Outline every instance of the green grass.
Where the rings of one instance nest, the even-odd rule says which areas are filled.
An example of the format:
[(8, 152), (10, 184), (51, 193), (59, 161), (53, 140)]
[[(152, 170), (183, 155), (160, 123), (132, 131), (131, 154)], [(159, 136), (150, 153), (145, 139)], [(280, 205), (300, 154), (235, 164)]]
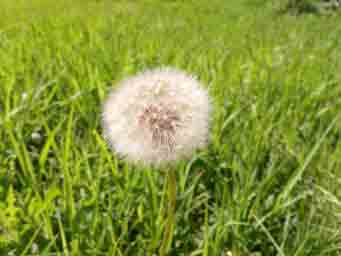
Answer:
[(146, 69), (161, 66), (173, 66), (195, 74), (208, 88), (215, 105), (212, 128), (212, 139), (209, 148), (193, 157), (190, 161), (177, 164), (177, 194), (176, 225), (171, 254), (177, 256), (214, 255), (253, 256), (302, 256), (341, 255), (341, 34), (340, 17), (278, 15), (270, 1), (234, 0), (198, 0), (194, 1), (158, 0), (125, 1), (93, 0), (58, 1), (42, 0), (21, 1), (2, 0), (0, 6), (0, 255), (91, 255), (123, 256), (157, 255), (162, 238), (166, 201), (164, 185), (165, 177), (163, 171), (134, 167), (115, 157), (104, 142), (100, 125), (101, 105), (113, 83), (127, 76)]

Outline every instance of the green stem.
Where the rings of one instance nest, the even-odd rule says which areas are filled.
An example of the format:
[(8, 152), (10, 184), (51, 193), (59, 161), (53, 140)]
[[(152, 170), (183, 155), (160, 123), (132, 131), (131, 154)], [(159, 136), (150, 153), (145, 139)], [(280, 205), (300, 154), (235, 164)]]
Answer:
[(172, 242), (174, 227), (175, 214), (176, 200), (176, 175), (175, 171), (171, 169), (171, 170), (168, 171), (168, 177), (167, 175), (168, 181), (168, 208), (166, 224), (162, 243), (159, 253), (160, 256), (166, 256), (169, 251)]

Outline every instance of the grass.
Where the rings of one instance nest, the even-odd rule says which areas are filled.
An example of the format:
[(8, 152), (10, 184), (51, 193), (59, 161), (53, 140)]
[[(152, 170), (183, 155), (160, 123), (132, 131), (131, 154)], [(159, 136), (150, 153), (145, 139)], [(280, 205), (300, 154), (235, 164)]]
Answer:
[(341, 119), (340, 115), (341, 105), (341, 36), (340, 17), (278, 15), (272, 7), (271, 1), (241, 0), (228, 1), (218, 0), (176, 1), (166, 0), (117, 1), (99, 0), (52, 1), (48, 0), (17, 1), (3, 0), (0, 6), (0, 255), (109, 255), (156, 255), (162, 240), (166, 200), (164, 188), (165, 175), (161, 171), (131, 166), (112, 154), (101, 136), (100, 119), (101, 105), (113, 82), (145, 69), (167, 65), (174, 66), (194, 74), (207, 85), (215, 105), (210, 147), (188, 161), (177, 164), (178, 185), (175, 234), (170, 255), (201, 255), (266, 256), (341, 255)]

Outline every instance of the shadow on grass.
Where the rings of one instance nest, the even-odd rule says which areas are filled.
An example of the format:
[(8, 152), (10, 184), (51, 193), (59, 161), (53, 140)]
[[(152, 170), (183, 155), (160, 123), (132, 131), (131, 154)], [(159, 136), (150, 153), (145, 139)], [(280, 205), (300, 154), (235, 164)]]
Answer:
[(290, 1), (285, 5), (280, 8), (279, 11), (280, 14), (287, 14), (287, 13), (295, 15), (310, 14), (317, 14), (315, 15), (321, 14), (321, 10), (318, 5), (309, 1), (301, 1), (295, 0), (297, 1)]

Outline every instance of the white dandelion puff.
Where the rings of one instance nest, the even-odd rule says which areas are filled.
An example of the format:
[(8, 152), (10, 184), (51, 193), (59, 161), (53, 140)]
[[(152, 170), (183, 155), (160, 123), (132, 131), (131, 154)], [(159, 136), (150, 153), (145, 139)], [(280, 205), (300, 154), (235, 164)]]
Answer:
[(116, 153), (135, 163), (140, 162), (149, 165), (157, 165), (166, 164), (184, 158), (188, 158), (197, 149), (205, 147), (208, 142), (211, 105), (208, 93), (196, 78), (185, 73), (171, 68), (160, 68), (138, 74), (119, 83), (109, 95), (103, 107), (103, 114), (102, 119), (104, 134), (106, 139)]

